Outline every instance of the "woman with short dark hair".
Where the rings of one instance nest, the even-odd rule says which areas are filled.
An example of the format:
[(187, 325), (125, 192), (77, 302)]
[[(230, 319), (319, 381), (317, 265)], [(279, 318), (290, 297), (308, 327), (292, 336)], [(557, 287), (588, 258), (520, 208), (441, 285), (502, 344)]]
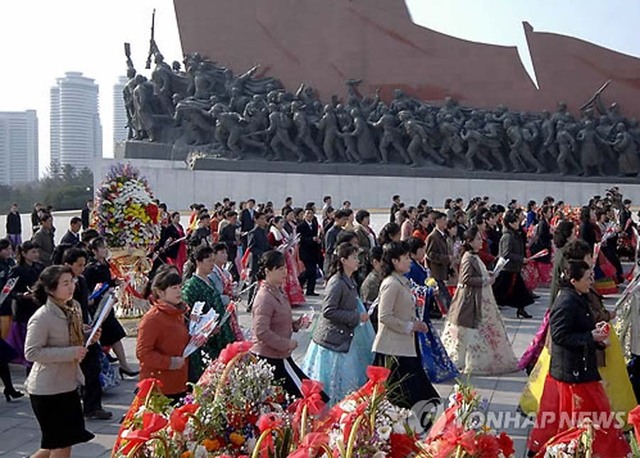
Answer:
[(264, 253), (259, 262), (258, 278), (260, 285), (255, 297), (252, 310), (254, 343), (252, 352), (270, 364), (274, 369), (274, 379), (280, 381), (285, 391), (293, 396), (302, 397), (301, 381), (308, 378), (291, 357), (292, 353), (298, 346), (298, 342), (292, 338), (293, 333), (308, 327), (310, 323), (309, 317), (304, 317), (294, 320), (289, 302), (282, 289), (287, 277), (287, 268), (284, 254), (278, 251), (272, 250)]
[[(192, 261), (195, 266), (195, 273), (182, 285), (182, 298), (190, 308), (197, 302), (204, 302), (203, 313), (207, 312), (212, 308), (222, 317), (226, 310), (222, 302), (219, 292), (209, 277), (213, 269), (215, 262), (213, 249), (207, 246), (201, 246), (195, 250)], [(221, 326), (220, 331), (209, 337), (207, 343), (192, 354), (189, 360), (189, 381), (193, 383), (197, 382), (208, 364), (206, 359), (215, 360), (226, 346), (236, 340), (230, 322), (228, 321)]]
[(162, 384), (161, 391), (174, 402), (178, 402), (187, 393), (188, 365), (183, 355), (184, 350), (190, 339), (185, 321), (188, 308), (181, 298), (182, 279), (180, 274), (171, 270), (163, 270), (156, 275), (153, 281), (152, 288), (151, 308), (145, 314), (140, 322), (136, 347), (136, 355), (140, 363), (140, 379), (153, 378), (160, 380)]
[(359, 266), (356, 247), (350, 244), (342, 243), (336, 249), (336, 255), (330, 269), (321, 315), (317, 318), (312, 338), (302, 365), (302, 370), (311, 378), (322, 382), (332, 405), (338, 402), (348, 394), (363, 385), (367, 380), (366, 369), (373, 361), (371, 346), (373, 338), (373, 330), (367, 313), (361, 300), (353, 277)]
[(410, 408), (422, 401), (439, 402), (439, 396), (428, 377), (422, 365), (417, 343), (416, 332), (424, 332), (428, 330), (428, 325), (417, 317), (415, 311), (415, 300), (410, 288), (409, 280), (403, 276), (410, 270), (411, 260), (406, 242), (392, 242), (383, 247), (383, 272), (385, 276), (380, 289), (378, 311), (378, 330), (372, 347), (375, 354), (375, 365), (391, 368), (389, 383), (398, 386), (398, 390), (390, 401), (401, 407)]
[[(26, 387), (35, 416), (39, 424), (42, 435), (40, 449), (32, 456), (37, 458), (54, 457), (70, 457), (72, 445), (92, 440), (95, 436), (85, 429), (85, 425), (78, 388), (84, 381), (79, 365), (87, 353), (80, 306), (73, 298), (75, 283), (71, 268), (66, 266), (50, 266), (42, 272), (34, 290), (35, 299), (42, 305), (29, 320), (25, 348), (25, 357), (34, 364), (26, 382)], [(93, 339), (97, 342), (98, 333)]]
[(447, 352), (462, 372), (477, 375), (491, 375), (515, 372), (517, 361), (512, 348), (499, 310), (495, 301), (491, 287), (495, 278), (486, 268), (478, 254), (482, 247), (483, 241), (481, 232), (477, 226), (473, 226), (464, 233), (463, 255), (460, 267), (458, 284), (450, 307), (442, 337)]
[(590, 418), (594, 425), (593, 452), (595, 456), (624, 457), (631, 452), (622, 430), (612, 414), (610, 404), (599, 375), (596, 353), (597, 349), (605, 347), (609, 332), (604, 330), (606, 322), (595, 322), (593, 313), (589, 306), (588, 295), (593, 283), (593, 272), (591, 266), (583, 261), (567, 263), (563, 271), (561, 290), (551, 309), (550, 324), (551, 344), (551, 358), (550, 371), (545, 381), (544, 390), (538, 411), (538, 417), (547, 419), (535, 425), (528, 439), (528, 447), (531, 452), (544, 454), (544, 444), (553, 437), (579, 424), (571, 424), (581, 418)]

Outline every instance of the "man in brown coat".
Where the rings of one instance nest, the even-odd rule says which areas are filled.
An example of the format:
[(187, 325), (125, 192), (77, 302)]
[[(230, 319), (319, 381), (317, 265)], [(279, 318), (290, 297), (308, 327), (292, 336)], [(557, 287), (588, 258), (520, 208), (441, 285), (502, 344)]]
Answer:
[(448, 247), (445, 233), (447, 222), (446, 215), (441, 212), (437, 212), (435, 216), (435, 227), (426, 240), (426, 255), (427, 263), (431, 273), (431, 277), (437, 281), (439, 292), (439, 296), (442, 303), (448, 311), (451, 300), (446, 284), (449, 274), (449, 269), (452, 257)]

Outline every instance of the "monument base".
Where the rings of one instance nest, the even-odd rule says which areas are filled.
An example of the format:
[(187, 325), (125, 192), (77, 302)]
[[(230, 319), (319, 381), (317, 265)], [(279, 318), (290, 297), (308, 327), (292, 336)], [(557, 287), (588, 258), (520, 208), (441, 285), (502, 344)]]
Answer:
[[(392, 195), (399, 194), (409, 206), (424, 198), (434, 207), (441, 207), (446, 197), (461, 197), (466, 201), (475, 196), (489, 196), (492, 202), (505, 203), (514, 198), (523, 204), (532, 199), (539, 202), (548, 194), (573, 206), (584, 205), (594, 195), (604, 195), (607, 188), (619, 185), (624, 195), (640, 203), (640, 184), (636, 178), (612, 177), (600, 177), (584, 178), (537, 174), (507, 174), (487, 172), (464, 172), (447, 169), (412, 168), (397, 165), (398, 176), (381, 176), (381, 168), (373, 164), (323, 164), (309, 163), (297, 164), (247, 160), (202, 159), (193, 162), (193, 170), (189, 169), (184, 161), (134, 159), (126, 160), (139, 169), (147, 179), (156, 197), (171, 209), (186, 210), (191, 203), (199, 202), (209, 206), (225, 197), (240, 201), (252, 197), (262, 202), (271, 201), (278, 207), (288, 195), (293, 197), (296, 206), (302, 206), (309, 200), (320, 206), (324, 195), (331, 195), (336, 204), (349, 199), (354, 208), (388, 208)], [(95, 186), (100, 183), (110, 167), (122, 160), (104, 158), (94, 170)], [(397, 168), (386, 166), (385, 170)]]

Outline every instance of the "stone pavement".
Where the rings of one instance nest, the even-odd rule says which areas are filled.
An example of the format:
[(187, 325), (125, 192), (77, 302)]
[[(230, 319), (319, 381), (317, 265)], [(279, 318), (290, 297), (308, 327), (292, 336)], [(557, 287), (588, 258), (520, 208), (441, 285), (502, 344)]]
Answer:
[[(471, 377), (470, 381), (477, 389), (480, 394), (490, 400), (489, 411), (509, 415), (511, 421), (504, 430), (513, 437), (516, 447), (516, 457), (526, 456), (526, 439), (530, 428), (517, 428), (514, 419), (518, 417), (515, 413), (520, 395), (526, 381), (526, 376), (523, 372), (499, 376), (483, 376)], [(0, 456), (10, 458), (28, 456), (38, 449), (40, 437), (38, 426), (32, 413), (27, 397), (8, 403), (0, 399)], [(104, 408), (115, 413), (112, 421), (89, 421), (86, 427), (97, 435), (92, 442), (74, 447), (72, 457), (108, 457), (119, 427), (118, 421), (126, 411), (132, 399), (136, 380), (126, 378), (119, 386), (106, 393), (103, 400)], [(515, 309), (503, 308), (502, 313), (516, 356), (521, 355), (533, 337), (541, 321), (548, 302), (548, 290), (542, 289), (536, 292), (542, 296), (528, 310), (535, 318), (528, 320), (515, 319)], [(293, 357), (298, 361), (302, 359), (310, 338), (309, 331), (298, 334), (300, 344)], [(17, 389), (23, 390), (24, 368), (12, 366), (13, 379)], [(293, 310), (296, 316), (310, 310), (319, 310), (320, 298), (312, 298), (310, 304)], [(135, 337), (126, 337), (125, 342), (126, 350), (131, 361), (135, 361)], [(444, 399), (451, 393), (454, 382), (435, 385), (441, 395)], [(240, 318), (242, 327), (250, 324), (250, 316), (242, 311)], [(435, 324), (441, 331), (442, 320)], [(614, 302), (610, 299), (608, 305)]]

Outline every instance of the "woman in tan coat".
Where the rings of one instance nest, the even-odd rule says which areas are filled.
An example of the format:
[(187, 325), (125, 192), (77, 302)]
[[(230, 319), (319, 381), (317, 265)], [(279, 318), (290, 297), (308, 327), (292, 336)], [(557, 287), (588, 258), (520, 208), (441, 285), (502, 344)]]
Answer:
[(487, 271), (478, 254), (482, 247), (482, 235), (476, 225), (464, 232), (463, 256), (461, 261), (458, 283), (442, 336), (443, 343), (449, 355), (461, 372), (486, 375), (508, 373), (516, 371), (517, 362), (508, 338), (502, 318), (494, 298), (491, 286), (494, 281), (493, 275)]
[[(40, 426), (42, 436), (40, 449), (31, 457), (38, 458), (65, 458), (71, 456), (71, 447), (76, 444), (89, 441), (94, 438), (93, 434), (86, 430), (78, 388), (85, 381), (79, 365), (87, 352), (80, 305), (72, 299), (75, 287), (74, 277), (71, 268), (66, 266), (50, 266), (44, 270), (35, 286), (34, 295), (38, 303), (43, 304), (28, 321), (25, 348), (25, 357), (34, 364), (26, 382), (26, 387), (35, 416)], [(91, 342), (97, 341), (101, 335), (97, 334)]]
[(374, 365), (391, 368), (390, 384), (398, 386), (397, 391), (391, 395), (391, 402), (401, 407), (410, 408), (422, 401), (439, 402), (439, 396), (423, 368), (417, 347), (416, 332), (427, 332), (428, 325), (417, 317), (414, 297), (411, 291), (409, 280), (403, 275), (410, 270), (411, 260), (407, 244), (403, 242), (391, 242), (384, 246), (382, 259), (385, 278), (380, 286), (378, 317), (378, 330), (373, 345), (375, 356)]

